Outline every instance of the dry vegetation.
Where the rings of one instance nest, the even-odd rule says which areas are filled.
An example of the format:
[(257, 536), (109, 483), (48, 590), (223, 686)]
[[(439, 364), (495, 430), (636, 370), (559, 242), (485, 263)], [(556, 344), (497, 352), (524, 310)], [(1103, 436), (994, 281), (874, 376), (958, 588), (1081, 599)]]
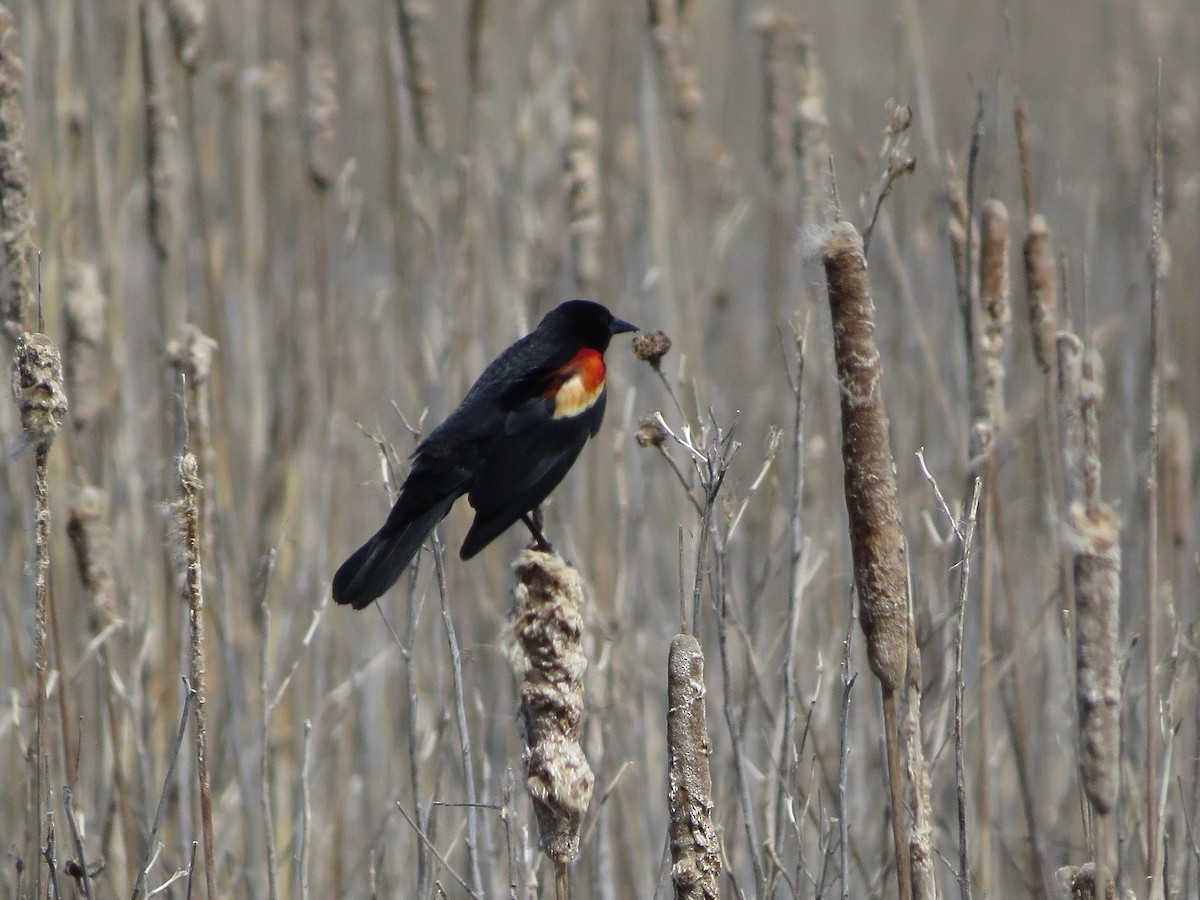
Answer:
[[(1200, 638), (1191, 422), (1198, 420), (1200, 268), (1200, 18), (1189, 3), (998, 4), (795, 4), (509, 0), (19, 2), (0, 22), (0, 317), (18, 403), (0, 403), (0, 896), (550, 897), (569, 875), (572, 897), (885, 897), (903, 896), (1091, 897), (1094, 885), (1152, 900), (1200, 895)], [(570, 295), (586, 295), (671, 338), (612, 346), (608, 423), (545, 510), (573, 604), (538, 634), (568, 654), (520, 688), (504, 654), (521, 528), (466, 565), (432, 547), (397, 589), (360, 615), (330, 606), (333, 567), (378, 525), (418, 435), (450, 410), (488, 359)], [(574, 794), (544, 793), (572, 828), (545, 859), (525, 774), (565, 766)], [(849, 357), (835, 359), (831, 316), (849, 289), (859, 293)], [(857, 242), (864, 235), (868, 269), (831, 269)], [(455, 548), (469, 520), (460, 508), (440, 530)], [(565, 720), (532, 725), (539, 702)]]

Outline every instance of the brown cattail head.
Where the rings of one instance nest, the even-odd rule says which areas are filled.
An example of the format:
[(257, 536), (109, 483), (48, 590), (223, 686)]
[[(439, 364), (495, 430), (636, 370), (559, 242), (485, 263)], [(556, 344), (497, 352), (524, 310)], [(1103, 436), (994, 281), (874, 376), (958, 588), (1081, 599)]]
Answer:
[(905, 545), (896, 493), (895, 468), (890, 445), (890, 426), (883, 402), (881, 361), (874, 336), (874, 312), (861, 237), (851, 224), (842, 221), (832, 226), (820, 249), (827, 280), (841, 401), (845, 495), (861, 620), (870, 666), (887, 691), (895, 691), (903, 681), (908, 650), (907, 631), (908, 592)]
[(429, 43), (427, 20), (430, 12), (429, 4), (423, 0), (398, 0), (396, 6), (404, 58), (407, 89), (411, 99), (414, 122), (418, 138), (423, 147), (438, 149), (443, 143), (443, 125), (437, 101), (435, 84), (432, 76), (433, 56)]
[(668, 799), (670, 814), (669, 836), (675, 897), (690, 900), (715, 900), (719, 899), (720, 848), (713, 820), (712, 784), (709, 760), (712, 750), (707, 733), (705, 704), (704, 657), (698, 641), (691, 635), (679, 634), (671, 642), (668, 663), (668, 681), (667, 736), (669, 759)]
[(588, 662), (581, 646), (583, 623), (583, 592), (578, 572), (555, 554), (526, 549), (519, 554), (514, 565), (517, 581), (509, 625), (508, 656), (519, 681), (520, 713), (526, 744), (524, 759), (527, 788), (536, 811), (542, 851), (557, 864), (566, 864), (578, 855), (580, 827), (592, 795), (594, 776), (582, 749), (583, 679)]
[(72, 422), (76, 429), (84, 430), (95, 424), (109, 404), (104, 390), (107, 299), (100, 287), (98, 269), (90, 263), (75, 262), (68, 267), (65, 303), (66, 322), (65, 371), (72, 399)]
[(1119, 520), (1109, 505), (1075, 503), (1072, 508), (1074, 555), (1074, 589), (1076, 605), (1076, 684), (1080, 737), (1080, 771), (1085, 793), (1099, 814), (1108, 814), (1116, 804), (1119, 782), (1119, 720), (1120, 686), (1118, 647), (1118, 621), (1120, 566)]
[(1192, 532), (1192, 496), (1191, 471), (1193, 458), (1188, 417), (1180, 405), (1169, 405), (1166, 410), (1163, 421), (1160, 470), (1161, 492), (1166, 535), (1176, 549), (1182, 550), (1190, 545)]
[(64, 388), (63, 368), (60, 353), (48, 336), (38, 333), (33, 334), (25, 333), (18, 338), (11, 371), (12, 394), (18, 405), (26, 438), (31, 445), (49, 444), (56, 436), (68, 409), (67, 397)]
[(1058, 276), (1050, 232), (1045, 219), (1041, 214), (1035, 214), (1030, 220), (1023, 246), (1028, 317), (1032, 334), (1032, 345), (1036, 361), (1044, 373), (1049, 374), (1055, 370), (1055, 343)]
[(0, 328), (14, 340), (23, 332), (24, 315), (31, 296), (31, 271), (30, 266), (32, 217), (30, 199), (30, 174), (24, 146), (25, 114), (21, 103), (23, 66), (18, 54), (19, 44), (11, 13), (6, 7), (0, 6)]
[[(1096, 866), (1094, 862), (1088, 862), (1081, 866), (1065, 866), (1056, 872), (1059, 889), (1058, 897), (1062, 900), (1101, 900), (1096, 891)], [(1112, 879), (1107, 878), (1102, 900), (1118, 900), (1117, 888)], [(1135, 895), (1131, 890), (1125, 889), (1120, 896), (1122, 900), (1135, 900)]]
[(970, 457), (975, 462), (991, 454), (997, 430), (1002, 425), (1005, 375), (1004, 352), (1010, 320), (1008, 260), (1009, 242), (1007, 209), (1000, 200), (990, 199), (984, 203), (981, 213), (981, 247), (979, 267), (979, 281), (982, 312), (974, 338), (976, 345), (973, 353), (972, 396), (974, 411), (970, 440)]
[(94, 632), (98, 632), (117, 619), (115, 582), (112, 574), (113, 552), (113, 535), (107, 521), (107, 493), (91, 485), (80, 488), (70, 509), (66, 529), (74, 550), (81, 584), (90, 601), (90, 624)]
[(672, 342), (669, 336), (661, 329), (647, 332), (639, 332), (632, 341), (632, 349), (636, 358), (647, 362), (657, 370), (660, 366), (662, 358), (668, 353), (672, 346)]

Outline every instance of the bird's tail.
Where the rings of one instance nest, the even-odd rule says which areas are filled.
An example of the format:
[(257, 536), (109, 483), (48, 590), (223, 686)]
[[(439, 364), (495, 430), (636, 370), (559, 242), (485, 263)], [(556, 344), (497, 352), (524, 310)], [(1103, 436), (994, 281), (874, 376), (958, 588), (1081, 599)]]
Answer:
[(394, 523), (390, 520), (371, 538), (342, 564), (334, 575), (332, 586), (333, 599), (339, 604), (350, 604), (356, 609), (363, 609), (389, 589), (397, 581), (432, 529), (448, 512), (457, 496), (452, 495), (415, 517), (401, 524)]

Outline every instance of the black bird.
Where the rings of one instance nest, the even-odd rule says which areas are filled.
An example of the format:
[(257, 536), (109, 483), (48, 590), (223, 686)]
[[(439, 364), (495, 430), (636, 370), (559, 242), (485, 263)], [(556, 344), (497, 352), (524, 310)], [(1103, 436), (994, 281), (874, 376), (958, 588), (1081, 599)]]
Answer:
[(476, 514), (459, 553), (463, 560), (471, 558), (518, 520), (523, 519), (540, 544), (548, 546), (529, 514), (538, 507), (565, 476), (589, 438), (598, 432), (606, 406), (604, 353), (614, 335), (638, 330), (634, 325), (613, 316), (602, 304), (573, 299), (548, 312), (534, 331), (509, 346), (483, 372), (456, 410), (414, 450), (412, 465), (395, 504), (382, 528), (339, 567), (332, 581), (333, 600), (361, 610), (388, 590), (398, 579), (426, 537), (464, 493)]

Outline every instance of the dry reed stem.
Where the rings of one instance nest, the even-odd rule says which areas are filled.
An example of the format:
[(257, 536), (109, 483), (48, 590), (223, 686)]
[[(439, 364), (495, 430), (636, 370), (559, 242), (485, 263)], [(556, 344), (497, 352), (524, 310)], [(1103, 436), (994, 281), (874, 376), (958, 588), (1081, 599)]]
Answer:
[(667, 724), (669, 832), (675, 898), (714, 900), (719, 897), (720, 855), (717, 833), (713, 821), (712, 781), (709, 764), (712, 749), (707, 732), (705, 706), (704, 657), (699, 643), (692, 635), (678, 634), (671, 642), (668, 663), (667, 695), (668, 699)]
[(566, 143), (564, 170), (571, 257), (576, 295), (582, 297), (594, 296), (599, 277), (603, 218), (599, 180), (598, 157), (600, 138), (599, 124), (588, 112), (588, 93), (579, 73), (573, 73), (571, 84), (571, 121)]
[(1084, 441), (1082, 409), (1079, 404), (1083, 374), (1084, 345), (1077, 336), (1070, 332), (1059, 332), (1057, 339), (1058, 375), (1058, 405), (1065, 509), (1069, 511), (1072, 504), (1083, 496), (1082, 450)]
[(930, 797), (930, 782), (922, 742), (921, 715), (922, 689), (922, 664), (910, 607), (908, 638), (908, 656), (906, 676), (906, 696), (907, 712), (905, 720), (907, 775), (913, 794), (914, 820), (909, 843), (910, 874), (913, 900), (937, 900), (938, 896), (935, 868), (936, 858), (932, 840), (934, 820)]
[(907, 898), (911, 889), (908, 866), (907, 813), (903, 804), (894, 696), (903, 683), (908, 653), (908, 593), (906, 551), (896, 490), (895, 467), (890, 446), (889, 425), (882, 394), (882, 367), (874, 336), (874, 310), (861, 239), (853, 225), (841, 221), (832, 226), (821, 247), (828, 287), (841, 403), (845, 495), (861, 624), (866, 640), (868, 661), (882, 688), (886, 720), (891, 720), (886, 733), (892, 802), (892, 822), (900, 897)]
[(32, 278), (30, 259), (33, 248), (31, 230), (33, 225), (30, 192), (30, 170), (25, 154), (25, 114), (22, 103), (24, 67), (19, 56), (19, 40), (11, 12), (0, 5), (0, 328), (14, 341), (23, 332), (25, 315), (32, 295)]
[(203, 616), (204, 603), (202, 569), (201, 508), (200, 497), (203, 490), (195, 454), (186, 451), (179, 462), (178, 471), (180, 496), (174, 507), (174, 523), (181, 542), (180, 553), (185, 597), (188, 604), (190, 645), (189, 664), (189, 680), (195, 695), (195, 747), (200, 799), (205, 865), (205, 880), (208, 900), (216, 900), (215, 836), (212, 817), (212, 801), (209, 771), (205, 648)]
[(580, 828), (591, 798), (595, 778), (582, 749), (583, 677), (588, 663), (581, 644), (584, 622), (582, 585), (577, 571), (555, 554), (526, 549), (519, 554), (513, 566), (517, 579), (513, 607), (509, 616), (507, 650), (513, 670), (519, 680), (520, 714), (526, 746), (523, 758), (527, 789), (535, 809), (542, 851), (556, 864), (565, 865), (578, 856)]
[(445, 136), (432, 73), (433, 57), (426, 23), (430, 10), (429, 5), (421, 0), (395, 0), (403, 53), (406, 87), (409, 95), (416, 133), (422, 146), (429, 149), (440, 149)]

